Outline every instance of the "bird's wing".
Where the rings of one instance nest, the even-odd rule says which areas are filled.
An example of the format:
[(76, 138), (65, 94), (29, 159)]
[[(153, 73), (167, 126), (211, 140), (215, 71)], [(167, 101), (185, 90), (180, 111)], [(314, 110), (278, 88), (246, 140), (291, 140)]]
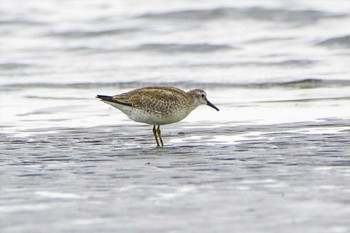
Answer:
[(134, 108), (143, 110), (150, 113), (167, 114), (171, 113), (175, 109), (181, 104), (182, 96), (176, 95), (173, 90), (169, 89), (169, 90), (165, 89), (151, 88), (142, 88), (144, 89), (139, 89), (126, 93), (119, 95), (114, 96), (113, 99), (126, 104), (131, 104)]

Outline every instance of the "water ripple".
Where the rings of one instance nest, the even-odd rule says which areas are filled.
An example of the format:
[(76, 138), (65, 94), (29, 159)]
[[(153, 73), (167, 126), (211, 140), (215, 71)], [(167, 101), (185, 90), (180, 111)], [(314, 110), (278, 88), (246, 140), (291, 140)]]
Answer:
[(307, 24), (315, 22), (321, 19), (339, 17), (344, 17), (347, 15), (339, 14), (332, 14), (320, 11), (312, 10), (291, 10), (275, 8), (254, 7), (244, 8), (218, 7), (220, 8), (206, 9), (184, 10), (166, 12), (154, 13), (145, 14), (139, 17), (151, 19), (174, 20), (206, 20), (229, 19), (238, 19), (243, 18), (255, 20), (272, 21), (277, 21), (288, 23), (300, 23)]
[[(38, 82), (33, 82), (25, 83), (25, 82), (14, 84), (6, 84), (1, 86), (0, 89), (23, 88), (39, 88), (58, 89), (62, 88), (64, 89), (68, 88), (81, 89), (93, 89), (106, 87), (129, 88), (137, 88), (141, 86), (177, 86), (187, 88), (191, 88), (195, 87), (204, 88), (208, 87), (213, 88), (284, 88), (297, 88), (295, 89), (334, 87), (339, 87), (350, 86), (350, 80), (334, 79), (330, 80), (320, 79), (311, 79), (304, 79), (288, 81), (273, 82), (247, 83), (223, 83), (219, 82), (207, 83), (192, 81), (185, 82), (181, 81), (169, 82), (97, 82), (99, 83), (91, 82), (69, 83), (60, 83)], [(33, 95), (28, 95), (27, 98), (41, 98), (41, 97)], [(48, 97), (51, 98), (56, 98), (54, 97)]]
[(230, 45), (222, 44), (197, 43), (186, 44), (174, 43), (173, 43), (147, 43), (149, 44), (144, 44), (139, 46), (134, 50), (141, 51), (149, 51), (165, 53), (172, 53), (193, 52), (202, 53), (209, 52), (213, 52), (221, 50), (225, 50), (234, 49)]
[(323, 46), (331, 48), (345, 48), (349, 49), (350, 47), (350, 35), (344, 35), (346, 36), (334, 37), (330, 38), (322, 41), (316, 44), (317, 45)]

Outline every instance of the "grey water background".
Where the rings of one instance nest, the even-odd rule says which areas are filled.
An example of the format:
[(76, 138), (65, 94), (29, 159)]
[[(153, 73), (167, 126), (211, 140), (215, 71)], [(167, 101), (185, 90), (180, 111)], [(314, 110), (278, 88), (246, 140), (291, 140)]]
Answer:
[[(1, 0), (0, 8), (0, 232), (318, 232), (350, 232), (350, 24), (350, 3), (346, 0), (322, 1), (307, 0), (229, 1), (169, 1), (45, 0), (39, 1)], [(202, 105), (182, 122), (162, 127), (165, 148), (156, 149), (150, 126), (134, 123), (120, 112), (96, 100), (95, 94), (116, 94), (147, 85), (171, 85), (187, 90), (200, 87), (206, 90), (209, 100), (220, 108), (220, 113)]]

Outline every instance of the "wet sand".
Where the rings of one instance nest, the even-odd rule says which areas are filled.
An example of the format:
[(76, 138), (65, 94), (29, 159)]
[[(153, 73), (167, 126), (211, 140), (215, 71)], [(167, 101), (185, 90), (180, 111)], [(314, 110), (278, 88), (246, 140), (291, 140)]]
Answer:
[(164, 128), (163, 135), (166, 147), (157, 149), (149, 127), (131, 124), (80, 129), (65, 129), (53, 134), (42, 133), (31, 137), (12, 137), (1, 135), (0, 149), (4, 155), (0, 161), (1, 177), (0, 224), (2, 232), (29, 232), (63, 232), (204, 232), (285, 232), (288, 228), (296, 232), (345, 232), (349, 230), (350, 198), (350, 121), (333, 119), (316, 122), (304, 122), (296, 124), (221, 126), (210, 127), (205, 125), (196, 128), (191, 124), (182, 123)]

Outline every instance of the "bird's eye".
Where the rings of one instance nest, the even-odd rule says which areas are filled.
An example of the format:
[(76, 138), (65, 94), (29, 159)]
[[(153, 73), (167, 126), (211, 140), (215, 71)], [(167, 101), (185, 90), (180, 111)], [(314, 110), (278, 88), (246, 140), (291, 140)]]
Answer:
[(205, 96), (205, 94), (200, 94), (202, 95), (200, 96), (204, 98)]

